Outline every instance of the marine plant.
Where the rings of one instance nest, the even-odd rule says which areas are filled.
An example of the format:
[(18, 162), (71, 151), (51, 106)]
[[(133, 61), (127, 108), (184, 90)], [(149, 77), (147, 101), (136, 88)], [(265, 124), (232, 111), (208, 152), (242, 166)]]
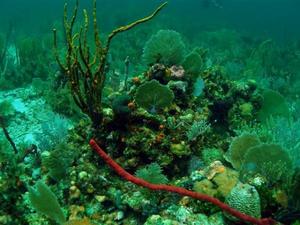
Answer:
[(50, 153), (42, 158), (42, 166), (46, 168), (49, 172), (49, 176), (55, 181), (59, 181), (64, 178), (68, 171), (69, 167), (70, 167), (73, 160), (76, 156), (76, 151), (64, 142), (61, 142), (55, 146), (54, 150), (50, 151)]
[(113, 100), (112, 105), (112, 109), (114, 113), (115, 117), (120, 118), (125, 118), (129, 115), (131, 111), (128, 106), (128, 104), (130, 101), (130, 97), (127, 95), (120, 95), (122, 96), (118, 96)]
[(289, 192), (290, 196), (289, 202), (290, 200), (290, 205), (294, 208), (298, 209), (300, 212), (300, 191), (299, 193), (300, 187), (300, 169), (298, 166), (298, 169), (297, 167), (293, 176), (293, 181), (291, 185), (290, 194)]
[(202, 120), (198, 120), (200, 121), (194, 121), (192, 125), (191, 125), (186, 133), (187, 138), (189, 142), (194, 141), (201, 135), (202, 135), (210, 129), (210, 124), (206, 122), (208, 121)]
[(45, 80), (47, 79), (51, 68), (50, 63), (51, 54), (49, 54), (49, 48), (45, 47), (44, 39), (35, 37), (23, 37), (19, 38), (15, 37), (10, 34), (7, 38), (3, 47), (3, 52), (0, 52), (0, 56), (2, 54), (0, 61), (0, 84), (1, 88), (6, 89), (10, 89), (27, 85), (31, 82), (33, 78), (39, 78)]
[(224, 153), (221, 149), (215, 148), (206, 148), (201, 151), (201, 157), (205, 165), (209, 165), (215, 161), (224, 161)]
[(270, 90), (266, 90), (263, 94), (262, 107), (259, 112), (259, 118), (262, 122), (266, 122), (271, 116), (275, 117), (280, 116), (289, 119), (290, 115), (289, 108), (287, 103), (285, 99), (281, 94), (276, 91)]
[(41, 132), (35, 134), (36, 139), (39, 140), (38, 145), (38, 146), (42, 151), (49, 150), (54, 147), (58, 144), (63, 142), (65, 139), (68, 133), (68, 131), (71, 126), (70, 122), (64, 117), (58, 114), (52, 113), (48, 113), (50, 114), (47, 114), (48, 121), (45, 121), (41, 123)]
[(270, 139), (271, 141), (280, 145), (286, 150), (293, 162), (294, 166), (295, 167), (299, 166), (300, 158), (300, 122), (299, 118), (297, 121), (292, 121), (284, 117), (277, 117), (275, 118), (271, 117), (268, 121), (268, 122), (265, 126), (269, 135), (270, 135)]
[(49, 65), (51, 61), (49, 52), (49, 48), (44, 47), (45, 44), (43, 39), (35, 37), (26, 38), (22, 37), (15, 42), (15, 46), (17, 50), (18, 56), (18, 82), (20, 83), (15, 85), (26, 84), (31, 82), (33, 78), (41, 78), (42, 80), (46, 80), (49, 73)]
[(151, 112), (155, 112), (160, 109), (170, 106), (174, 98), (174, 94), (167, 86), (160, 84), (157, 80), (153, 80), (146, 82), (140, 86), (138, 88), (135, 95), (135, 101), (138, 105), (139, 106)]
[[(101, 124), (103, 116), (102, 107), (102, 96), (109, 64), (108, 64), (107, 60), (111, 42), (118, 34), (125, 32), (137, 26), (150, 20), (158, 14), (167, 3), (161, 5), (149, 16), (136, 21), (125, 26), (120, 27), (114, 30), (109, 34), (105, 44), (100, 39), (96, 13), (96, 0), (94, 0), (93, 7), (93, 30), (94, 42), (92, 48), (88, 42), (89, 19), (87, 10), (84, 10), (84, 22), (79, 31), (74, 32), (74, 25), (77, 17), (78, 7), (78, 0), (77, 1), (71, 19), (68, 21), (67, 8), (67, 4), (65, 4), (64, 11), (64, 25), (67, 49), (64, 62), (59, 58), (56, 29), (53, 30), (55, 55), (57, 61), (63, 73), (67, 78), (70, 85), (71, 91), (75, 102), (79, 107), (91, 120), (94, 127), (99, 127)], [(95, 49), (95, 51), (91, 51), (91, 49)]]
[(6, 54), (7, 54), (8, 46), (11, 36), (13, 30), (11, 24), (10, 24), (9, 28), (4, 38), (1, 34), (0, 37), (0, 78), (2, 78), (2, 77), (5, 73), (7, 65)]
[(244, 159), (244, 157), (249, 148), (250, 148), (259, 144), (260, 144), (260, 141), (257, 135), (249, 133), (244, 133), (234, 139), (231, 143), (229, 149), (226, 153), (225, 155), (225, 159), (232, 164), (233, 168), (237, 169), (238, 170), (240, 169), (243, 163)]
[(7, 140), (1, 138), (0, 141), (0, 164), (4, 162), (8, 162), (12, 157), (13, 159), (13, 154), (12, 152), (7, 149), (9, 149), (9, 145), (7, 141)]
[(16, 155), (18, 152), (17, 147), (9, 133), (9, 132), (7, 128), (9, 121), (14, 112), (14, 109), (12, 105), (9, 101), (4, 101), (0, 102), (0, 126), (3, 131), (5, 137), (8, 141), (12, 147)]
[(136, 171), (135, 176), (142, 179), (155, 184), (166, 184), (168, 181), (167, 177), (162, 173), (162, 170), (159, 164), (155, 163), (150, 163), (152, 164), (148, 165), (144, 168), (140, 169)]
[(289, 182), (294, 170), (293, 166), (293, 162), (288, 153), (286, 149), (282, 148), (279, 144), (271, 143), (265, 143), (261, 142), (259, 138), (256, 134), (248, 133), (244, 133), (234, 139), (225, 155), (225, 158), (235, 169), (240, 171), (240, 178), (244, 181), (248, 181), (258, 175), (262, 176), (266, 180), (268, 184), (274, 184), (280, 181), (280, 184)]
[[(36, 149), (34, 145), (24, 148), (18, 144), (18, 152), (16, 153), (11, 150), (7, 140), (0, 139), (0, 177), (0, 198), (1, 206), (0, 213), (1, 215), (8, 214), (15, 218), (20, 219), (20, 215), (24, 209), (21, 204), (22, 200), (22, 196), (26, 189), (25, 187), (26, 177), (31, 170), (27, 170), (26, 165), (24, 161), (25, 157), (28, 159), (32, 160), (32, 165), (36, 165), (37, 161), (35, 156)], [(1, 223), (4, 221), (2, 219)]]
[(244, 160), (240, 170), (240, 175), (242, 179), (246, 180), (250, 177), (254, 177), (257, 174), (259, 174), (268, 180), (268, 183), (273, 184), (277, 182), (282, 182), (284, 184), (289, 182), (293, 173), (293, 165), (291, 160), (289, 156), (285, 150), (281, 146), (274, 144), (259, 144), (249, 149), (244, 156)]
[(29, 199), (32, 206), (34, 207), (36, 211), (45, 215), (54, 220), (58, 223), (60, 224), (64, 224), (66, 222), (66, 218), (60, 206), (56, 196), (55, 195), (48, 186), (41, 181), (38, 181), (35, 186), (33, 189), (33, 187), (29, 187)]
[(5, 42), (3, 37), (4, 36), (0, 35), (0, 78), (2, 78), (2, 77), (5, 73), (6, 67), (5, 58), (7, 47), (5, 46)]
[(241, 36), (238, 32), (232, 30), (226, 29), (221, 29), (219, 30), (202, 32), (196, 40), (196, 44), (203, 47), (208, 50), (208, 56), (211, 61), (215, 62), (220, 65), (224, 65), (229, 62), (234, 62), (238, 61), (242, 59), (248, 55), (248, 50), (244, 44), (243, 40)]
[(185, 50), (185, 45), (182, 40), (181, 36), (178, 32), (171, 30), (160, 30), (155, 34), (151, 37), (145, 45), (143, 52), (143, 58), (147, 65), (151, 65), (157, 63), (161, 63), (167, 66), (178, 65), (181, 63), (184, 58)]
[(82, 114), (77, 106), (74, 101), (72, 95), (69, 90), (68, 87), (60, 87), (54, 91), (50, 88), (46, 90), (44, 96), (47, 102), (51, 107), (53, 111), (60, 114), (73, 119), (79, 118)]
[(264, 80), (261, 78), (268, 79), (273, 79), (271, 75), (274, 75), (274, 71), (276, 71), (285, 66), (285, 61), (281, 58), (282, 53), (281, 53), (279, 48), (272, 39), (268, 39), (263, 41), (255, 48), (252, 51), (249, 58), (246, 61), (245, 75), (246, 74), (259, 81), (260, 80)]
[(190, 74), (195, 77), (197, 77), (197, 75), (199, 75), (203, 66), (203, 60), (200, 54), (199, 53), (200, 49), (196, 48), (193, 51), (186, 56), (185, 57), (182, 63), (182, 65), (186, 72)]

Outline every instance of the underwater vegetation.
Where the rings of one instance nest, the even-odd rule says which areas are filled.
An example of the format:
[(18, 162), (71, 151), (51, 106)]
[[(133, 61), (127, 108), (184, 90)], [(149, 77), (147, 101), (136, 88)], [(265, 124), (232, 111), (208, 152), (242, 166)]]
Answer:
[(53, 58), (51, 53), (51, 49), (48, 48), (50, 42), (48, 37), (44, 37), (41, 39), (37, 37), (25, 38), (27, 37), (15, 37), (12, 31), (13, 27), (9, 27), (6, 38), (0, 36), (0, 47), (1, 51), (0, 62), (0, 86), (2, 90), (15, 88), (30, 84), (34, 79), (46, 80), (48, 76), (49, 71), (48, 66)]
[[(88, 115), (93, 122), (94, 126), (98, 126), (102, 119), (102, 92), (105, 83), (107, 70), (107, 57), (112, 39), (119, 33), (127, 31), (140, 24), (152, 19), (164, 6), (165, 4), (161, 5), (153, 14), (140, 20), (138, 20), (128, 25), (113, 30), (108, 36), (106, 43), (102, 44), (99, 34), (96, 16), (96, 5), (94, 5), (93, 20), (95, 43), (95, 50), (94, 54), (91, 54), (87, 41), (87, 35), (89, 23), (87, 12), (84, 11), (85, 24), (81, 28), (81, 32), (73, 35), (73, 27), (76, 19), (78, 8), (78, 0), (71, 19), (71, 21), (67, 22), (67, 10), (65, 5), (64, 27), (66, 34), (67, 48), (66, 61), (66, 65), (63, 65), (59, 58), (59, 54), (57, 51), (57, 37), (55, 28), (54, 31), (54, 40), (55, 56), (61, 68), (62, 73), (68, 76), (68, 80), (72, 85), (72, 93), (75, 102), (82, 111)], [(74, 35), (75, 36), (79, 35), (77, 44), (74, 40)], [(81, 90), (81, 86), (83, 86), (84, 90)], [(93, 4), (97, 4), (95, 0)]]
[[(162, 224), (195, 225), (255, 224), (259, 225), (286, 224), (300, 224), (300, 104), (298, 91), (300, 86), (300, 45), (297, 41), (280, 45), (275, 40), (246, 35), (230, 29), (208, 30), (186, 36), (160, 21), (170, 3), (163, 3), (147, 16), (116, 28), (109, 32), (100, 29), (96, 0), (94, 0), (91, 8), (82, 10), (77, 0), (72, 11), (65, 3), (63, 25), (57, 23), (52, 35), (30, 36), (16, 35), (12, 26), (0, 38), (0, 125), (2, 133), (0, 139), (0, 224), (39, 224), (52, 225), (93, 224), (158, 225)], [(210, 1), (214, 5), (219, 1)]]

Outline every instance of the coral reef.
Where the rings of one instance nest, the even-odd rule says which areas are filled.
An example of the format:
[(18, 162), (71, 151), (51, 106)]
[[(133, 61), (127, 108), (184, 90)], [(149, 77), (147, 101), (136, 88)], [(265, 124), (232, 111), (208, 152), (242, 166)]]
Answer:
[[(184, 24), (184, 15), (170, 19), (168, 9), (163, 16), (158, 16), (168, 3), (164, 3), (148, 16), (137, 20), (144, 12), (140, 6), (152, 8), (151, 2), (128, 1), (118, 1), (118, 7), (110, 2), (101, 1), (101, 8), (95, 0), (91, 8), (83, 10), (83, 14), (79, 15), (79, 1), (75, 1), (73, 12), (69, 16), (69, 7), (65, 5), (64, 22), (53, 21), (53, 25), (65, 33), (43, 29), (39, 32), (21, 31), (18, 26), (9, 26), (4, 33), (0, 30), (0, 175), (0, 224), (65, 224), (124, 225), (155, 224), (217, 225), (230, 224), (299, 224), (300, 206), (299, 198), (300, 122), (299, 116), (300, 108), (299, 93), (300, 46), (299, 42), (284, 43), (236, 30), (202, 26), (194, 29), (192, 24)], [(123, 12), (131, 7), (132, 13), (126, 19)], [(51, 48), (54, 37), (54, 55), (50, 54)], [(97, 20), (101, 18), (103, 23), (99, 28)], [(177, 3), (172, 1), (171, 12)], [(118, 28), (109, 33), (112, 27)], [(139, 26), (147, 22), (147, 26)]]
[[(204, 194), (202, 194), (186, 190), (186, 189), (178, 187), (159, 184), (153, 184), (146, 181), (138, 178), (132, 175), (126, 171), (111, 158), (98, 146), (96, 142), (92, 139), (90, 142), (91, 146), (104, 161), (117, 173), (123, 178), (133, 183), (147, 188), (153, 190), (162, 190), (170, 192), (179, 193), (177, 194), (189, 196), (196, 199), (210, 202), (216, 205), (226, 212), (246, 222), (250, 222), (254, 224), (261, 225), (275, 224), (274, 220), (266, 218), (262, 219), (256, 219), (253, 217), (260, 217), (257, 213), (256, 209), (259, 207), (259, 202), (257, 202), (259, 195), (253, 191), (255, 197), (251, 196), (245, 196), (246, 200), (253, 200), (253, 203), (254, 209), (250, 208), (250, 209), (255, 210), (250, 215), (244, 214), (227, 205), (223, 203), (217, 199)], [(233, 202), (238, 202), (237, 205), (231, 206), (233, 207), (238, 205), (241, 206), (247, 206), (248, 202), (245, 204), (241, 203), (241, 198), (240, 201), (232, 201)], [(227, 201), (231, 202), (231, 198), (229, 197)], [(250, 190), (246, 190), (247, 194), (248, 192), (252, 193)]]

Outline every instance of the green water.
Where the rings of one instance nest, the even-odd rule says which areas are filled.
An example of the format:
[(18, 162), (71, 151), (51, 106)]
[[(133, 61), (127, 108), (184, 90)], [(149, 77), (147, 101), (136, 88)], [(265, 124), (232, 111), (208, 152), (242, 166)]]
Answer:
[[(273, 222), (296, 225), (300, 223), (300, 34), (299, 0), (170, 0), (166, 5), (163, 1), (113, 0), (84, 0), (63, 2), (59, 0), (1, 0), (0, 7), (0, 224), (17, 225), (93, 224), (98, 225), (161, 225), (174, 224), (178, 225), (269, 224)], [(237, 210), (235, 215), (230, 215), (229, 207)], [(104, 152), (95, 147), (95, 140)]]

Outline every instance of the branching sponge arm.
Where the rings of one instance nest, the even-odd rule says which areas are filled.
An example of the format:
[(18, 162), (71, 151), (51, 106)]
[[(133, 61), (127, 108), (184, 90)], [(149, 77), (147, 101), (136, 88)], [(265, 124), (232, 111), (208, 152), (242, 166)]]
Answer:
[[(123, 27), (118, 28), (112, 31), (108, 37), (106, 43), (103, 45), (100, 39), (100, 34), (97, 22), (96, 0), (94, 0), (92, 16), (93, 33), (94, 39), (92, 48), (90, 48), (88, 41), (89, 20), (87, 11), (83, 10), (83, 14), (84, 21), (78, 32), (73, 30), (78, 14), (79, 1), (77, 0), (71, 16), (69, 19), (67, 12), (67, 4), (65, 4), (64, 11), (64, 21), (66, 52), (62, 61), (60, 58), (57, 41), (57, 31), (53, 29), (54, 43), (54, 54), (63, 74), (65, 75), (69, 83), (74, 101), (82, 111), (84, 113), (90, 118), (95, 128), (100, 126), (103, 117), (102, 108), (102, 94), (108, 69), (107, 58), (111, 41), (119, 33), (127, 31), (140, 24), (148, 21), (155, 17), (167, 3), (161, 5), (150, 15)], [(96, 49), (93, 51), (90, 49)]]
[(169, 2), (166, 2), (161, 5), (150, 15), (125, 26), (123, 26), (112, 31), (108, 38), (107, 44), (106, 48), (109, 49), (110, 43), (113, 37), (119, 33), (129, 30), (136, 26), (140, 24), (148, 21), (155, 17), (168, 3)]

